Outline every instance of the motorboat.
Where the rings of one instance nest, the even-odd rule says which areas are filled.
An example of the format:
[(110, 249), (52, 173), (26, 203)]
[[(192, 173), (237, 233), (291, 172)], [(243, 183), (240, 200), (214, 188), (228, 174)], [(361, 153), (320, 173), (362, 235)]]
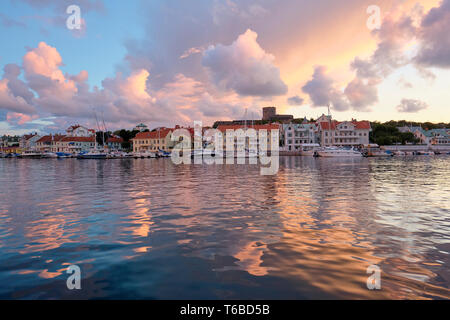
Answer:
[(32, 151), (25, 151), (18, 156), (21, 158), (26, 158), (31, 159), (42, 158), (42, 154), (40, 152)]
[(157, 154), (158, 154), (159, 157), (166, 158), (171, 157), (171, 153), (163, 150), (159, 149)]
[(78, 156), (77, 154), (77, 159), (106, 159), (107, 157), (107, 153), (101, 151), (93, 150), (95, 151), (91, 151), (84, 153), (80, 153)]
[(361, 152), (355, 149), (351, 148), (350, 149), (334, 147), (327, 147), (322, 150), (316, 152), (319, 157), (361, 157), (363, 156)]
[(58, 155), (56, 153), (52, 152), (46, 152), (42, 154), (42, 158), (58, 158)]
[(320, 145), (318, 144), (304, 144), (300, 146), (302, 147), (301, 148), (300, 152), (301, 156), (314, 156), (319, 149), (320, 149)]
[(363, 150), (363, 155), (367, 157), (390, 157), (394, 156), (394, 153), (392, 151), (388, 150), (382, 150), (379, 145), (375, 144), (370, 144), (368, 145), (364, 145)]
[(136, 158), (157, 158), (157, 154), (154, 152), (149, 151), (147, 150), (148, 151), (138, 152), (133, 153), (133, 156)]
[(394, 155), (397, 156), (406, 156), (407, 154), (408, 153), (399, 150), (398, 151), (394, 151)]
[(56, 154), (59, 160), (60, 159), (66, 158), (70, 158), (74, 155), (70, 153), (60, 152), (56, 152)]

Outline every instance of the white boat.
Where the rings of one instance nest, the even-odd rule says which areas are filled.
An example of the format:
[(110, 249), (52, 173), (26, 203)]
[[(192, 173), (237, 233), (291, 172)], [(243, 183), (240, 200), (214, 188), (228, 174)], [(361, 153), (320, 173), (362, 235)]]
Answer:
[(318, 144), (305, 144), (301, 145), (301, 150), (300, 152), (301, 156), (315, 156), (316, 152), (320, 149), (320, 145)]
[(405, 156), (408, 154), (406, 152), (400, 151), (395, 151), (394, 154), (396, 156)]
[(329, 147), (327, 148), (322, 149), (324, 150), (317, 151), (318, 156), (323, 157), (361, 157), (363, 156), (361, 152), (352, 148), (350, 149), (341, 148), (333, 147)]
[(42, 158), (42, 154), (38, 152), (34, 151), (26, 151), (19, 155), (20, 158)]
[(157, 154), (154, 152), (149, 151), (147, 150), (148, 151), (138, 152), (133, 153), (133, 156), (136, 158), (157, 158)]
[(58, 155), (56, 153), (50, 152), (46, 152), (42, 154), (42, 157), (45, 158), (58, 158)]

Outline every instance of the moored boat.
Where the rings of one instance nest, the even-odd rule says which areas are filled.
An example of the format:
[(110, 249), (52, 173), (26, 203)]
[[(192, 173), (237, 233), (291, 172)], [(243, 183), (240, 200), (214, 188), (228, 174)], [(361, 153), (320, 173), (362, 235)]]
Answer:
[(31, 159), (42, 158), (42, 154), (38, 152), (34, 151), (26, 151), (22, 153), (17, 157), (22, 158), (27, 158)]
[(107, 154), (105, 152), (99, 151), (89, 151), (91, 152), (83, 153), (77, 155), (77, 159), (105, 159), (107, 158)]
[(331, 147), (327, 147), (322, 150), (317, 151), (317, 155), (320, 157), (361, 157), (363, 156), (361, 152), (352, 148), (348, 149), (344, 148)]
[(301, 146), (301, 150), (300, 152), (301, 156), (314, 156), (319, 149), (320, 149), (320, 145), (318, 144), (304, 144)]

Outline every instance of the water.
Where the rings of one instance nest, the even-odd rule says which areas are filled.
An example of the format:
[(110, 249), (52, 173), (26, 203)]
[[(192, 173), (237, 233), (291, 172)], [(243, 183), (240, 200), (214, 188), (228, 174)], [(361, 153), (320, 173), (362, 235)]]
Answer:
[[(220, 299), (406, 299), (450, 298), (450, 157), (445, 156), (384, 159), (317, 159), (302, 157), (281, 157), (279, 174), (261, 177), (258, 165), (173, 165), (170, 159), (66, 160), (0, 159), (0, 298), (31, 299), (77, 298)], [(70, 291), (66, 288), (67, 267), (73, 264), (80, 266), (82, 273), (82, 289)], [(367, 267), (374, 264), (381, 268), (381, 290), (373, 291), (366, 289)]]

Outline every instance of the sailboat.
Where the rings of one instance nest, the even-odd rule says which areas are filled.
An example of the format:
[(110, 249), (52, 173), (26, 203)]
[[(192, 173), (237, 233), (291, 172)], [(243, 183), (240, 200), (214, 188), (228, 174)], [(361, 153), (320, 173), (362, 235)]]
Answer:
[[(97, 133), (94, 129), (94, 149), (89, 151), (89, 152), (84, 153), (80, 153), (77, 157), (77, 159), (106, 159), (107, 157), (107, 153), (103, 150), (98, 149), (97, 138)], [(98, 128), (101, 129), (99, 125), (96, 113), (95, 114), (95, 110), (94, 113)], [(104, 131), (102, 135), (103, 143), (103, 147), (105, 143)]]

